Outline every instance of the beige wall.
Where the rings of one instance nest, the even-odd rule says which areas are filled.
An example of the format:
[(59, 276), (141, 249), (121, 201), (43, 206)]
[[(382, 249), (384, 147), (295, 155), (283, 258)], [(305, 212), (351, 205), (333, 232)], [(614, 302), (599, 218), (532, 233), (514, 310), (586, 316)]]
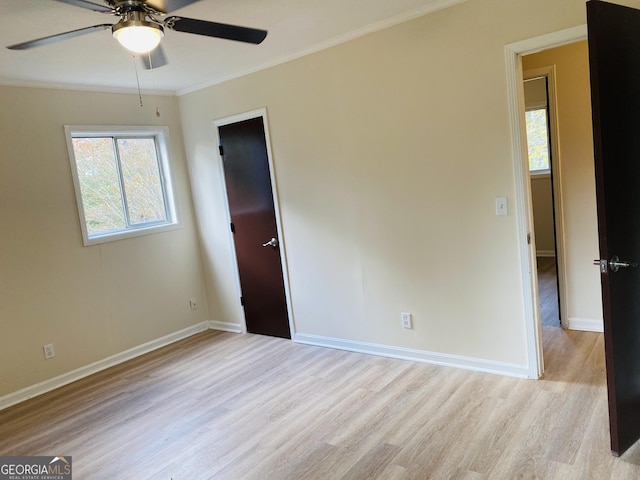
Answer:
[(553, 208), (553, 203), (551, 179), (548, 175), (531, 176), (531, 190), (534, 224), (536, 251), (539, 256), (551, 256), (555, 251), (555, 246)]
[(588, 56), (587, 41), (583, 41), (523, 57), (523, 70), (552, 65), (556, 65), (556, 86), (561, 184), (560, 188), (564, 214), (561, 220), (565, 239), (565, 266), (567, 282), (567, 304), (569, 324), (587, 321), (602, 323), (602, 311), (599, 270), (592, 265), (592, 259), (599, 258), (595, 188)]
[[(9, 87), (0, 87), (0, 133), (2, 158), (0, 162), (0, 222), (2, 229), (0, 256), (0, 397), (204, 321), (207, 317), (203, 279), (176, 100), (172, 97), (145, 98), (145, 108), (140, 108), (137, 96)], [(64, 132), (64, 124), (93, 125), (169, 125), (171, 141), (171, 159), (183, 229), (87, 247), (83, 246)], [(50, 360), (44, 360), (42, 346), (47, 343), (54, 343), (56, 357)], [(199, 296), (203, 308), (195, 312), (189, 311), (188, 300)], [(156, 101), (161, 113), (160, 119), (155, 116)]]
[[(504, 45), (585, 23), (584, 1), (473, 0), (425, 17), (399, 25), (301, 59), (180, 97), (179, 101), (196, 207), (200, 220), (212, 320), (240, 322), (231, 245), (220, 169), (214, 143), (212, 120), (267, 106), (288, 260), (296, 332), (477, 358), (518, 365), (527, 363), (520, 264), (514, 200), (514, 176), (508, 118)], [(512, 213), (504, 218), (495, 216), (495, 196), (508, 196)], [(400, 328), (400, 311), (413, 312), (414, 330)]]

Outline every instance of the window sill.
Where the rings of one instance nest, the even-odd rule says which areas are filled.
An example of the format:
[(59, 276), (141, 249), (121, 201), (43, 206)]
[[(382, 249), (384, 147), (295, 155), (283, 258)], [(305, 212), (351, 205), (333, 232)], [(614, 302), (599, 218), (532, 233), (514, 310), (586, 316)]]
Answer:
[(549, 170), (543, 170), (539, 171), (530, 171), (530, 177), (533, 179), (548, 179), (551, 177), (550, 172)]
[(182, 225), (178, 222), (170, 224), (158, 225), (145, 228), (141, 228), (106, 234), (89, 237), (84, 236), (83, 240), (84, 246), (90, 246), (124, 239), (131, 238), (174, 230), (182, 228)]

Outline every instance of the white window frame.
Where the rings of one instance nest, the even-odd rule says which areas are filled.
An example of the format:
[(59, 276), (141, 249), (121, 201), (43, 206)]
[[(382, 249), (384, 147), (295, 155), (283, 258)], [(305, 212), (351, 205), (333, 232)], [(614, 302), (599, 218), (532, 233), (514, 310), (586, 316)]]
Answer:
[[(84, 245), (87, 246), (181, 228), (178, 213), (175, 191), (173, 185), (169, 155), (170, 148), (169, 129), (165, 126), (87, 126), (65, 125), (64, 129), (67, 143), (76, 199)], [(130, 226), (124, 229), (97, 234), (89, 235), (87, 227), (84, 206), (73, 145), (73, 138), (79, 138), (104, 137), (107, 136), (141, 138), (153, 137), (156, 141), (160, 172), (168, 220), (165, 222), (141, 226)]]

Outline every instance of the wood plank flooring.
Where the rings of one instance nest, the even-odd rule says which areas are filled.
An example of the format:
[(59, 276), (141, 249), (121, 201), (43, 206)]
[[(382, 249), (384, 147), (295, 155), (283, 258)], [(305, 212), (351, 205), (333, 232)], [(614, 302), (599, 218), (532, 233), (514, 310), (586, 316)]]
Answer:
[(558, 299), (556, 261), (555, 257), (537, 257), (538, 284), (539, 290), (540, 311), (541, 323), (544, 326), (560, 327), (560, 323)]
[(179, 480), (216, 479), (224, 480), (375, 479), (457, 479), (461, 480), (532, 479), (640, 479), (640, 447), (636, 445), (620, 458), (610, 456), (602, 334), (543, 327), (546, 374), (540, 381), (524, 380), (296, 344), (287, 340), (248, 334), (240, 335), (208, 331), (0, 412), (0, 455), (73, 455), (74, 480), (154, 479)]

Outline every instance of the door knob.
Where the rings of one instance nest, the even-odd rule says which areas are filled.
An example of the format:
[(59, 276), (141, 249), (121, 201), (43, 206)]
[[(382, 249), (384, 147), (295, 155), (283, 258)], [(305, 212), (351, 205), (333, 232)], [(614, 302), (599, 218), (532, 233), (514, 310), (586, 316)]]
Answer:
[(618, 272), (620, 268), (636, 267), (638, 266), (638, 262), (621, 261), (617, 255), (613, 255), (610, 261), (605, 260), (597, 259), (593, 261), (594, 265), (599, 265), (601, 273), (607, 273), (607, 264), (613, 273)]
[(267, 247), (271, 246), (272, 247), (277, 248), (279, 243), (277, 239), (274, 237), (267, 242), (262, 244), (263, 247)]

